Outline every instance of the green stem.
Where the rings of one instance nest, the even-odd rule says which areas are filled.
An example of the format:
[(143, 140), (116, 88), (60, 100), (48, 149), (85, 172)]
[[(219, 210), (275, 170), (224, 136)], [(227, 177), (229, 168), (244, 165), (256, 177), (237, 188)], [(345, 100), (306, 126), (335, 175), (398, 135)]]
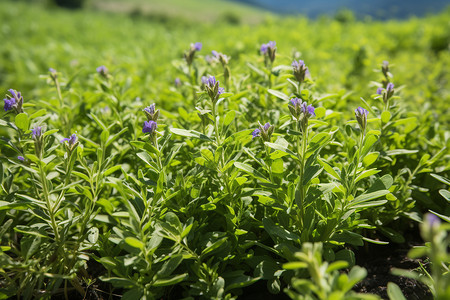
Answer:
[[(299, 168), (300, 166), (300, 171), (299, 180), (297, 186), (297, 190), (299, 201), (298, 205), (300, 212), (300, 221), (301, 227), (303, 227), (304, 215), (304, 204), (306, 189), (303, 183), (304, 179), (305, 159), (308, 135), (308, 126), (306, 125), (304, 129), (303, 127), (302, 140), (300, 144), (300, 136), (297, 136), (297, 142), (296, 140), (297, 147), (297, 151), (298, 157), (300, 161)], [(296, 126), (297, 131), (299, 131), (300, 127), (299, 123), (297, 121)]]
[(347, 204), (349, 195), (354, 195), (356, 191), (357, 190), (354, 190), (356, 186), (355, 182), (356, 178), (357, 170), (361, 161), (361, 154), (364, 141), (365, 137), (365, 130), (364, 130), (359, 140), (358, 150), (357, 154), (357, 158), (352, 177), (351, 183), (349, 187), (349, 191), (347, 191), (345, 202)]
[(49, 215), (51, 219), (51, 225), (55, 235), (55, 242), (59, 242), (60, 239), (58, 229), (55, 218), (53, 208), (50, 201), (47, 186), (47, 181), (44, 170), (43, 171), (42, 162), (40, 161), (38, 162), (39, 166), (39, 170), (41, 181), (43, 192), (44, 197), (47, 205)]

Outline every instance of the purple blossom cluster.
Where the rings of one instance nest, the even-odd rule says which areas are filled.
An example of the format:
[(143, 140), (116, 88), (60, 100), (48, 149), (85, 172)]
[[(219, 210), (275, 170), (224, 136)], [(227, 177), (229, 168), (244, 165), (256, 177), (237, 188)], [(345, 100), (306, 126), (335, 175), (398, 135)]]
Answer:
[(4, 103), (4, 110), (6, 111), (15, 110), (16, 113), (20, 113), (24, 111), (22, 109), (23, 101), (23, 97), (21, 94), (21, 92), (17, 92), (17, 91), (13, 89), (8, 90), (11, 95), (6, 95), (6, 98), (3, 99)]
[(219, 86), (219, 83), (214, 76), (208, 76), (210, 77), (203, 76), (201, 80), (204, 87), (204, 88), (208, 94), (213, 103), (217, 102), (217, 101), (222, 93), (226, 92), (224, 88)]

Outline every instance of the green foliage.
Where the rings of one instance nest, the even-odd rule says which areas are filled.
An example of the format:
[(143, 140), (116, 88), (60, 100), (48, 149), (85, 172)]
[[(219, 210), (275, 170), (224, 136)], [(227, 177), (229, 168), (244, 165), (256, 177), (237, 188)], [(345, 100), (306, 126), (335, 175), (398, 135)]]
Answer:
[[(448, 14), (404, 22), (364, 23), (346, 20), (266, 19), (263, 27), (230, 25), (231, 20), (215, 23), (213, 35), (209, 24), (187, 21), (182, 27), (169, 18), (164, 25), (115, 15), (46, 10), (38, 6), (1, 3), (0, 13), (3, 23), (0, 34), (4, 46), (0, 50), (0, 85), (8, 103), (14, 98), (8, 88), (20, 89), (24, 98), (23, 107), (0, 112), (0, 224), (0, 298), (17, 297), (26, 299), (77, 294), (85, 298), (96, 278), (112, 288), (106, 293), (119, 293), (129, 299), (235, 299), (262, 282), (273, 295), (284, 291), (295, 299), (347, 299), (366, 296), (352, 294), (351, 288), (366, 275), (364, 270), (356, 266), (354, 249), (367, 243), (404, 242), (403, 231), (411, 219), (420, 222), (424, 212), (431, 210), (444, 219), (448, 214), (449, 133), (445, 117), (448, 112), (447, 73), (450, 53), (432, 49), (433, 29), (447, 26)], [(291, 62), (304, 59), (311, 75), (292, 71)], [(277, 36), (277, 42), (267, 54), (261, 53), (260, 46)], [(354, 114), (359, 105), (368, 111), (368, 115)], [(391, 285), (389, 294), (398, 295), (398, 289)], [(206, 55), (213, 49), (222, 52)]]

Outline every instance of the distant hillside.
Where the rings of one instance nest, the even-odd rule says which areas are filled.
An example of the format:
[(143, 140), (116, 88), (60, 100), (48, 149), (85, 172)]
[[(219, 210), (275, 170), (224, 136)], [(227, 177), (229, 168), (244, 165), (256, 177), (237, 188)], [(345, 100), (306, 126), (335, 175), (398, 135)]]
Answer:
[(444, 9), (450, 5), (450, 0), (430, 0), (426, 1), (420, 0), (367, 0), (363, 1), (359, 0), (341, 0), (339, 1), (329, 0), (241, 0), (229, 0), (256, 6), (267, 9), (274, 12), (286, 14), (302, 14), (313, 18), (325, 14), (334, 14), (340, 10), (346, 8), (352, 10), (357, 17), (367, 16), (368, 15), (378, 19), (399, 18), (406, 18), (412, 16), (423, 16), (429, 13), (435, 13)]

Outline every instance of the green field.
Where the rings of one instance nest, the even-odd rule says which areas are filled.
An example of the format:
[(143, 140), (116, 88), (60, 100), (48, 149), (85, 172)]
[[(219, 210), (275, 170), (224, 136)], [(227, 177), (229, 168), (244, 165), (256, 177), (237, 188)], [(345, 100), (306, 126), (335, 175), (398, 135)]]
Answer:
[[(424, 289), (437, 300), (450, 297), (448, 238), (450, 207), (450, 105), (450, 10), (425, 18), (385, 22), (339, 17), (308, 18), (279, 16), (227, 1), (130, 1), (106, 0), (88, 2), (87, 9), (70, 11), (39, 3), (8, 1), (0, 2), (0, 91), (6, 96), (0, 118), (0, 237), (0, 298), (111, 299), (212, 299), (379, 299), (380, 295), (358, 294), (351, 289), (366, 276), (366, 270), (356, 265), (355, 255), (370, 245), (406, 245), (405, 234), (412, 232), (427, 245), (408, 255), (427, 258), (431, 267), (408, 274), (425, 283)], [(299, 76), (290, 64), (303, 59), (310, 75)], [(388, 285), (389, 299), (401, 299), (397, 285)]]

